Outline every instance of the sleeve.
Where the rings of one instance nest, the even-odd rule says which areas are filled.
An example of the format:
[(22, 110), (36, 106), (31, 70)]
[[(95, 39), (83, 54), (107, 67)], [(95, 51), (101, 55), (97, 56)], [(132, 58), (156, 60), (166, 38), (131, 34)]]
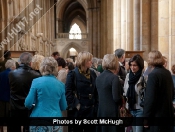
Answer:
[(158, 78), (153, 74), (149, 74), (148, 76), (148, 80), (147, 82), (145, 95), (144, 106), (144, 117), (148, 117), (152, 116), (153, 113), (156, 105), (156, 101), (157, 97), (156, 92), (156, 87), (158, 86), (157, 81), (158, 83)]
[(74, 77), (75, 71), (69, 71), (67, 75), (66, 84), (65, 83), (66, 91), (66, 99), (69, 107), (74, 108), (79, 104), (79, 100), (75, 97), (74, 90), (75, 90)]
[(123, 86), (124, 91), (123, 95), (126, 96), (128, 88), (128, 83), (129, 73), (128, 73), (125, 80), (124, 87)]
[(58, 74), (57, 79), (64, 83), (66, 83), (66, 81), (67, 73), (65, 72), (60, 72), (62, 73)]
[(34, 104), (36, 100), (37, 92), (35, 85), (35, 81), (33, 79), (32, 83), (29, 93), (25, 100), (25, 104), (24, 104), (26, 108), (31, 109), (33, 104)]
[(66, 110), (67, 106), (66, 98), (65, 93), (65, 88), (63, 86), (63, 92), (59, 103), (61, 111)]
[(121, 99), (122, 95), (121, 97), (122, 94), (121, 89), (122, 91), (121, 85), (119, 81), (119, 80), (118, 76), (115, 76), (112, 81), (112, 93), (113, 99), (116, 103), (120, 103)]

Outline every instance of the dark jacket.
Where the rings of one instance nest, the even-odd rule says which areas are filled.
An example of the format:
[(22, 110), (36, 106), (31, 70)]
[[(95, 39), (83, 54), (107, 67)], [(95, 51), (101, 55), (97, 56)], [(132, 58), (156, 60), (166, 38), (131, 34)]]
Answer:
[(9, 102), (10, 100), (10, 88), (8, 75), (11, 70), (9, 68), (4, 71), (0, 73), (0, 101), (2, 101)]
[[(107, 70), (104, 70), (103, 73), (102, 73), (97, 77), (96, 81), (96, 85), (99, 97), (99, 105), (97, 117), (118, 117), (118, 108), (121, 102), (122, 93), (121, 84), (120, 84), (118, 76), (114, 75), (111, 71)], [(118, 129), (118, 127), (116, 126), (98, 126), (97, 128), (97, 132), (116, 132)]]
[[(173, 81), (170, 72), (162, 66), (158, 67), (155, 67), (152, 72), (148, 75), (148, 79), (146, 89), (145, 99), (144, 106), (144, 117), (152, 117), (147, 120), (146, 120), (148, 124), (147, 123), (148, 127), (152, 120), (150, 119), (152, 118), (159, 117), (173, 117), (173, 107), (172, 103), (173, 99), (173, 94), (174, 96), (173, 90), (174, 86), (173, 85)], [(157, 128), (161, 132), (165, 131), (164, 130), (164, 128), (150, 126), (150, 128), (149, 128), (151, 132), (155, 131)], [(168, 132), (169, 130), (170, 132), (170, 128), (166, 128)], [(163, 122), (163, 119), (161, 118), (159, 119), (162, 119)]]
[(119, 65), (119, 70), (118, 74), (122, 88), (124, 86), (125, 78), (126, 78), (126, 74), (127, 74), (125, 70), (125, 67), (121, 65)]
[(15, 70), (10, 72), (9, 75), (9, 80), (11, 89), (10, 93), (10, 97), (11, 109), (16, 110), (22, 110), (27, 109), (24, 105), (25, 98), (26, 98), (29, 92), (31, 85), (33, 79), (41, 76), (41, 74), (40, 74), (32, 69), (32, 68), (27, 65), (23, 64), (20, 64), (19, 68)]
[[(74, 70), (69, 72), (67, 76), (66, 85), (65, 83), (66, 91), (66, 99), (69, 106), (69, 107), (74, 108), (76, 107), (79, 102), (82, 108), (82, 106), (84, 106), (89, 107), (87, 106), (91, 106), (95, 104), (96, 104), (97, 100), (97, 92), (95, 84), (96, 76), (95, 72), (92, 70), (90, 70), (90, 79), (87, 79), (84, 75), (80, 73), (77, 67)], [(75, 97), (74, 91), (76, 91), (76, 95)]]

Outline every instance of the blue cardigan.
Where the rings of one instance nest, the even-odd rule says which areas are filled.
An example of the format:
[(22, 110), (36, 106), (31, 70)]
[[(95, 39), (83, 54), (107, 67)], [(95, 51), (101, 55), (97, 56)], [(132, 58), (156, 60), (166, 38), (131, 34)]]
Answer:
[(35, 105), (30, 116), (31, 117), (62, 117), (62, 115), (61, 111), (66, 110), (67, 106), (67, 104), (65, 94), (65, 85), (56, 78), (55, 76), (51, 75), (47, 75), (34, 79), (32, 82), (32, 84), (28, 95), (26, 99), (25, 100), (25, 107), (31, 109), (33, 104), (35, 104)]

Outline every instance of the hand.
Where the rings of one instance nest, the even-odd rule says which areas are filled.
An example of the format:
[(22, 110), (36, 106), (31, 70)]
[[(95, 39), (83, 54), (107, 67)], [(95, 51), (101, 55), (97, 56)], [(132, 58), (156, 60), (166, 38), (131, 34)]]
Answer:
[(145, 126), (143, 127), (148, 128), (150, 126)]
[(80, 108), (80, 103), (76, 106), (77, 110), (81, 109)]

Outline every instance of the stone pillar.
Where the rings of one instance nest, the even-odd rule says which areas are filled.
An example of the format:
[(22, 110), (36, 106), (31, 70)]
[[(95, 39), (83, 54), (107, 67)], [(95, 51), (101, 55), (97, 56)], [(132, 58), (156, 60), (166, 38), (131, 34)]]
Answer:
[(98, 53), (97, 46), (98, 40), (97, 42), (98, 38), (97, 40), (98, 34), (97, 36), (98, 32), (97, 33), (98, 29), (98, 25), (97, 27), (98, 18), (97, 15), (98, 9), (96, 8), (90, 11), (92, 11), (92, 24), (93, 28), (92, 33), (92, 43), (93, 41), (92, 46), (92, 52), (95, 58), (96, 56), (97, 58), (97, 51)]
[(173, 0), (171, 0), (170, 4), (169, 4), (171, 11), (169, 14), (171, 15), (170, 26), (171, 24), (170, 30), (171, 28), (170, 32), (171, 38), (170, 36), (169, 48), (170, 46), (169, 50), (170, 48), (169, 57), (169, 61), (170, 59), (169, 64), (169, 68), (170, 70), (171, 66), (175, 64), (175, 52), (174, 54), (175, 48), (175, 1)]
[[(97, 35), (98, 39), (98, 42), (97, 47), (98, 53), (97, 57), (98, 57), (101, 58), (99, 57), (103, 58), (99, 55), (102, 54), (98, 51), (101, 51), (101, 40), (100, 36), (101, 28), (100, 30), (101, 25), (100, 22), (101, 24), (100, 17), (100, 8), (97, 13), (98, 18), (97, 22), (98, 24), (98, 28), (97, 33), (98, 31), (98, 37)], [(97, 5), (99, 8), (100, 6), (101, 2), (99, 1)], [(86, 32), (87, 34), (87, 31)]]
[(115, 47), (117, 48), (115, 49), (120, 48), (121, 48), (121, 0), (113, 0), (116, 1), (116, 13), (117, 19), (115, 23), (116, 23), (116, 31), (117, 29), (116, 34), (116, 39), (117, 39)]
[(107, 28), (106, 26), (107, 34), (107, 44), (106, 42), (107, 50), (108, 55), (109, 53), (114, 53), (113, 46), (113, 20), (112, 22), (113, 18), (113, 1), (111, 0), (107, 0), (107, 21), (106, 19), (107, 23)]
[(113, 26), (113, 44), (114, 42), (113, 46), (114, 50), (117, 49), (117, 14), (116, 16), (117, 12), (117, 0), (113, 0), (113, 23), (114, 21)]
[(133, 1), (135, 0), (127, 0), (127, 46), (126, 50), (131, 50), (132, 52), (133, 48)]
[(158, 0), (151, 0), (151, 49), (149, 50), (157, 50), (158, 48)]
[(126, 4), (126, 0), (121, 0), (121, 48), (125, 49), (126, 51), (126, 25), (127, 27), (126, 22), (126, 15), (127, 17), (126, 12), (126, 6), (127, 8)]
[[(107, 9), (106, 4), (107, 6), (107, 0), (103, 0), (102, 2), (101, 0), (101, 4), (100, 11), (101, 11), (100, 14), (101, 18), (100, 16), (101, 26), (100, 24), (101, 28), (100, 26), (101, 32), (100, 33), (101, 43), (101, 47), (100, 51), (101, 53), (100, 57), (103, 58), (104, 54), (106, 54), (106, 49), (107, 49), (106, 45), (107, 43), (106, 39), (107, 35), (106, 30), (107, 24), (105, 23), (107, 19)], [(90, 38), (89, 39), (90, 41)]]
[(159, 0), (158, 7), (159, 5), (158, 9), (159, 7), (158, 18), (159, 22), (157, 23), (159, 24), (158, 27), (158, 49), (162, 54), (168, 58), (169, 54), (169, 4), (170, 0), (161, 0), (160, 2)]
[(134, 12), (133, 10), (134, 14), (134, 50), (140, 50), (140, 0), (134, 0), (134, 6), (133, 4), (134, 8)]
[(150, 39), (151, 41), (150, 35), (151, 37), (151, 18), (150, 20), (151, 16), (150, 17), (151, 13), (151, 0), (142, 0), (141, 3), (141, 19), (140, 24), (141, 22), (141, 28), (140, 26), (141, 30), (140, 29), (141, 33), (140, 45), (141, 44), (140, 50), (146, 51), (144, 53), (144, 59), (146, 60), (148, 57), (147, 56), (151, 48), (150, 41), (151, 43)]

